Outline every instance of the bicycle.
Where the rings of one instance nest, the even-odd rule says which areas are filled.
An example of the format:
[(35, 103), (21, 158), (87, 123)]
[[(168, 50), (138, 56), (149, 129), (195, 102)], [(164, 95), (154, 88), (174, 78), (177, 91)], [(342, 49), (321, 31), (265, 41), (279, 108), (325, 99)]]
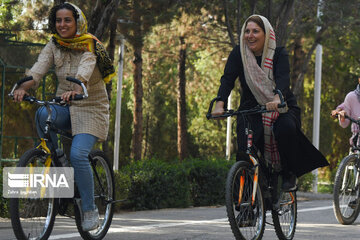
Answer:
[[(241, 240), (250, 239), (255, 240), (262, 239), (266, 223), (273, 225), (278, 239), (287, 240), (293, 239), (295, 232), (297, 220), (297, 205), (296, 190), (292, 192), (283, 192), (280, 187), (279, 180), (280, 175), (268, 164), (252, 142), (252, 130), (248, 120), (245, 130), (247, 138), (247, 150), (242, 159), (234, 163), (230, 169), (227, 176), (225, 190), (225, 198), (226, 208), (229, 224), (236, 239)], [(208, 119), (222, 118), (231, 117), (235, 115), (242, 116), (245, 120), (248, 115), (270, 112), (264, 106), (257, 106), (248, 110), (226, 110), (225, 113), (219, 116), (212, 116), (211, 113), (214, 102), (221, 98), (217, 97), (212, 100), (207, 115)], [(266, 222), (266, 211), (270, 210), (272, 215), (273, 224)], [(281, 100), (279, 107), (284, 107), (284, 102), (281, 92), (277, 90)]]
[[(66, 213), (70, 205), (73, 205), (75, 220), (78, 231), (83, 239), (90, 240), (100, 240), (105, 236), (111, 224), (113, 213), (113, 203), (115, 203), (115, 194), (114, 175), (109, 161), (104, 152), (99, 150), (92, 150), (89, 155), (89, 159), (94, 178), (94, 183), (95, 203), (99, 211), (100, 221), (98, 229), (90, 231), (83, 231), (81, 224), (81, 199), (75, 183), (74, 198), (11, 198), (9, 206), (13, 231), (17, 239), (29, 239), (44, 240), (48, 239), (52, 231), (57, 214), (72, 218), (73, 216)], [(37, 147), (26, 151), (20, 158), (17, 167), (64, 167), (64, 163), (60, 162), (59, 151), (47, 148), (56, 140), (51, 138), (49, 129), (66, 138), (72, 139), (71, 133), (60, 130), (53, 125), (51, 117), (52, 112), (51, 105), (66, 105), (59, 96), (50, 101), (42, 101), (33, 96), (24, 96), (23, 100), (41, 106), (45, 106), (48, 112), (45, 130), (45, 136)], [(75, 95), (74, 100), (80, 100), (88, 97), (87, 89), (81, 81), (71, 77), (67, 77), (66, 79), (83, 87), (84, 95)], [(32, 77), (27, 77), (18, 81), (13, 87), (8, 96), (12, 97), (15, 89), (26, 81), (32, 80)]]
[[(334, 213), (338, 222), (344, 225), (348, 225), (353, 223), (357, 218), (359, 214), (360, 210), (360, 202), (359, 198), (360, 194), (360, 183), (359, 179), (360, 169), (360, 144), (358, 140), (350, 149), (348, 156), (344, 157), (341, 161), (338, 168), (335, 176), (333, 192), (333, 205)], [(360, 120), (356, 120), (350, 117), (345, 115), (345, 119), (346, 118), (360, 127)], [(356, 139), (360, 137), (357, 135)]]

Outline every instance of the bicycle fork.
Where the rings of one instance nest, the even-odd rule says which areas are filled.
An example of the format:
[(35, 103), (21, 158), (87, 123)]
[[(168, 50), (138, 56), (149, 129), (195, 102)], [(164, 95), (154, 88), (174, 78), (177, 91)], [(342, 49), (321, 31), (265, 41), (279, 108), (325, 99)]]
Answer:
[[(253, 180), (253, 187), (251, 195), (251, 206), (253, 206), (256, 198), (256, 194), (258, 185), (258, 178), (259, 166), (257, 161), (254, 157), (250, 155), (250, 158), (254, 165), (255, 170), (254, 171), (254, 175), (252, 176)], [(243, 193), (245, 182), (245, 176), (244, 172), (242, 173), (240, 177), (239, 191), (238, 202), (239, 207), (243, 197)]]
[(346, 166), (345, 172), (343, 180), (341, 189), (346, 190), (345, 188), (348, 187), (348, 178), (352, 173), (350, 172), (353, 172), (355, 179), (354, 189), (350, 190), (352, 191), (355, 190), (359, 183), (359, 173), (358, 169), (356, 165), (352, 166)]
[[(251, 198), (251, 206), (253, 206), (255, 201), (258, 184), (258, 183), (259, 163), (256, 158), (251, 155), (251, 151), (253, 136), (253, 131), (247, 128), (246, 127), (245, 132), (247, 136), (247, 153), (254, 167), (253, 184), (253, 186)], [(241, 201), (243, 196), (243, 190), (245, 182), (245, 177), (243, 173), (240, 177), (239, 195), (238, 198), (238, 205), (240, 206)]]

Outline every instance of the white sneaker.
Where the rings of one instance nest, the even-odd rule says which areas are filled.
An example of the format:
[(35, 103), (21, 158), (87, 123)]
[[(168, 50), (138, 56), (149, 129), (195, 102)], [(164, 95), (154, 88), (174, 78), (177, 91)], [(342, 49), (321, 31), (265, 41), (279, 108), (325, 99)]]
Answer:
[(82, 227), (83, 231), (90, 231), (96, 229), (99, 225), (99, 215), (98, 210), (96, 207), (94, 210), (90, 211), (85, 211), (83, 215)]

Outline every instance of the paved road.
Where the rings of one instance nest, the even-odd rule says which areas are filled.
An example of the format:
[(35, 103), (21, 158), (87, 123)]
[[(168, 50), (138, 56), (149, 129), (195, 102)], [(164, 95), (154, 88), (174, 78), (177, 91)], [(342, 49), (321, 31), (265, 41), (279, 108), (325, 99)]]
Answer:
[[(217, 207), (204, 207), (180, 209), (168, 209), (153, 211), (125, 212), (114, 216), (113, 223), (105, 239), (112, 240), (174, 240), (233, 240), (234, 238), (232, 234), (226, 218), (225, 207), (221, 206)], [(298, 221), (295, 238), (299, 240), (331, 240), (360, 239), (360, 217), (353, 225), (347, 226), (338, 224), (334, 216), (332, 206), (331, 195), (310, 195), (299, 194), (298, 211)], [(50, 239), (72, 239), (76, 240), (81, 239), (76, 229), (74, 220), (66, 218), (58, 218), (56, 220), (54, 230)], [(0, 239), (14, 239), (10, 223), (3, 219), (0, 222)], [(263, 239), (277, 239), (272, 226), (267, 225)], [(267, 221), (271, 222), (271, 216), (268, 214)]]

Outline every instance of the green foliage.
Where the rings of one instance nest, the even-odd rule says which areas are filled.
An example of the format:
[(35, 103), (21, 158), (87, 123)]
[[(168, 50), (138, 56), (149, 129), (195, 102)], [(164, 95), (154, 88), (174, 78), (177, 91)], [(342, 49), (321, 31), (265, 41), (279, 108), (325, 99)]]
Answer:
[(309, 192), (312, 191), (313, 186), (313, 182), (315, 177), (312, 173), (308, 173), (298, 178), (298, 185), (299, 191)]
[(224, 159), (211, 159), (207, 160), (197, 159), (188, 159), (185, 163), (188, 173), (188, 179), (190, 183), (191, 187), (191, 195), (194, 206), (207, 206), (221, 204), (225, 204), (225, 184), (228, 170), (230, 169), (232, 163)]
[(189, 194), (189, 184), (187, 180), (186, 172), (183, 166), (174, 163), (172, 164), (157, 160), (147, 160), (145, 161), (139, 161), (131, 164), (124, 169), (127, 174), (129, 174), (131, 181), (130, 189), (128, 197), (132, 207), (137, 210), (146, 209), (155, 209), (175, 207), (185, 207), (189, 206), (190, 197)]
[[(115, 199), (118, 200), (123, 200), (128, 199), (130, 188), (131, 183), (130, 176), (128, 175), (123, 171), (115, 171), (114, 173), (115, 193)], [(128, 206), (128, 202), (127, 201), (123, 202), (114, 204), (115, 210), (116, 211), (123, 208), (127, 208)]]

